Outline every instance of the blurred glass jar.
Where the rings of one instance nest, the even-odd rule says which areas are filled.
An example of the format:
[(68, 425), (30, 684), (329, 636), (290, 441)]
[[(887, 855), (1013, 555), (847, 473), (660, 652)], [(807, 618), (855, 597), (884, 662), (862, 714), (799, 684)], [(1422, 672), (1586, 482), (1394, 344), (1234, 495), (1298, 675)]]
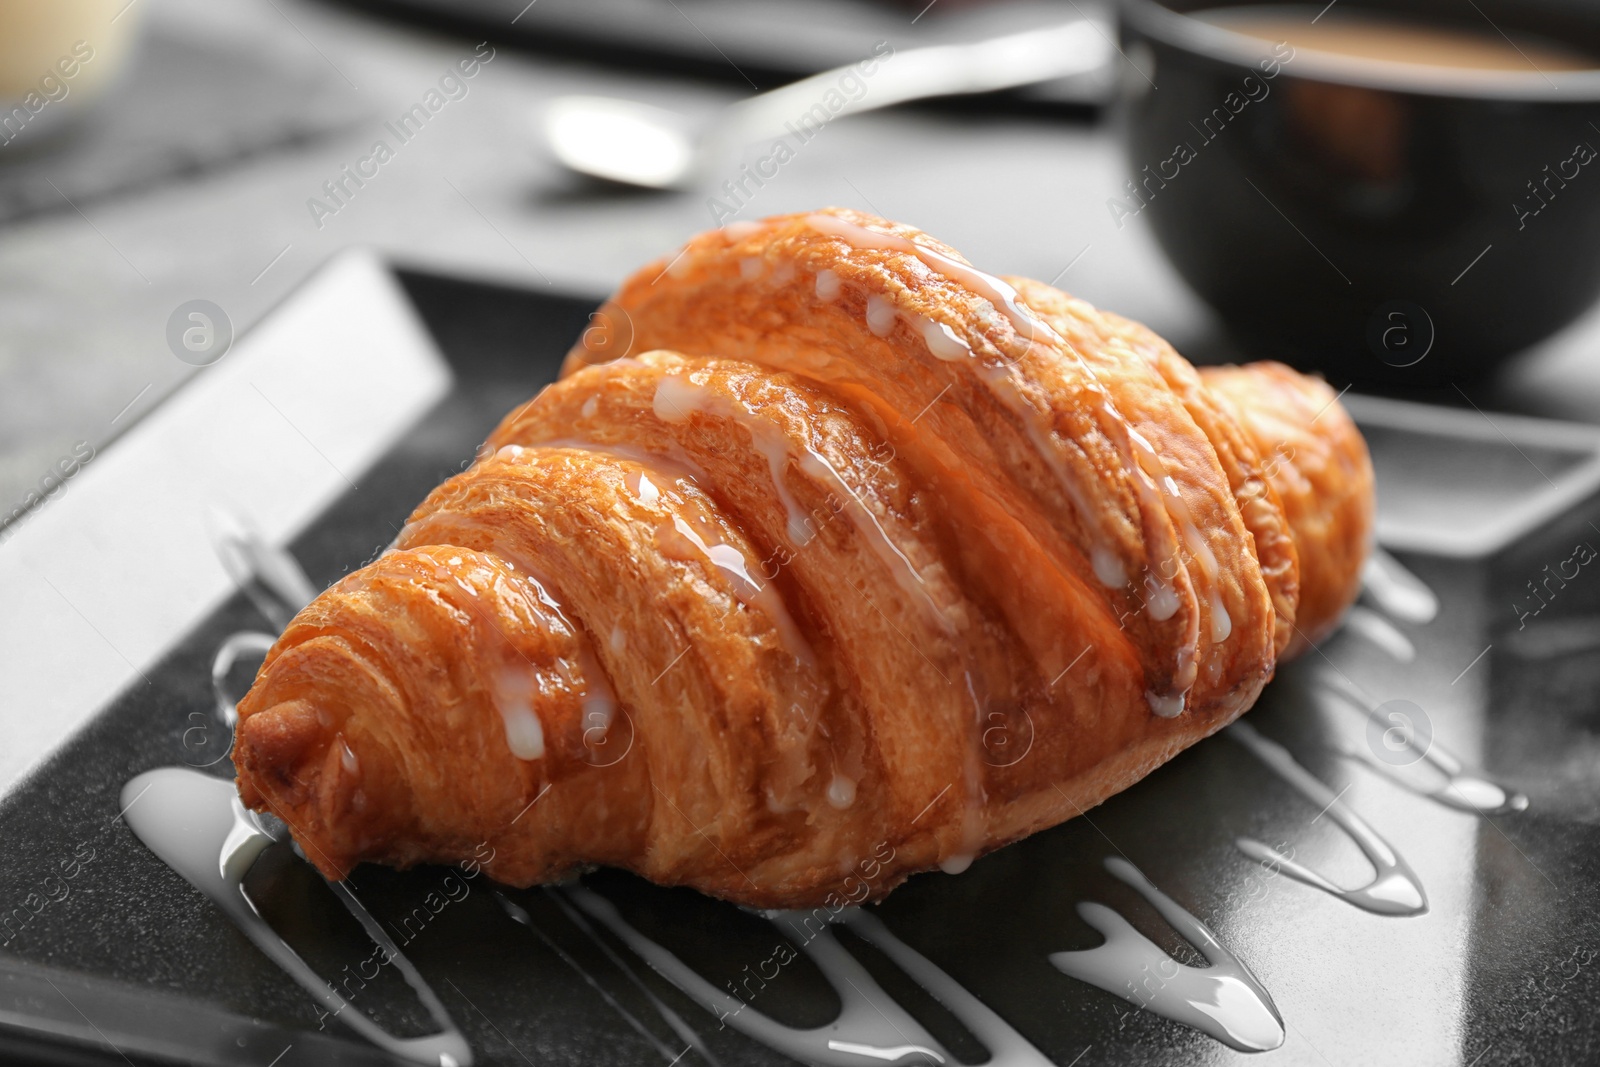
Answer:
[(0, 161), (8, 154), (2, 149), (41, 143), (68, 127), (116, 80), (134, 47), (143, 2), (133, 0), (0, 0)]

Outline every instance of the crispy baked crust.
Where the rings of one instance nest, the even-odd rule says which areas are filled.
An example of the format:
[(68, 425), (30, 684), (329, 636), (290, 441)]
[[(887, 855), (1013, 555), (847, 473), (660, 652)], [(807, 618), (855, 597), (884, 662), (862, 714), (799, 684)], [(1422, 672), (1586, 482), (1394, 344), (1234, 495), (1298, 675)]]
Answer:
[(612, 865), (754, 906), (789, 907), (881, 896), (918, 869), (950, 867), (1098, 804), (1250, 707), (1282, 654), (1327, 631), (1353, 597), (1372, 522), (1372, 475), (1362, 440), (1325, 385), (1273, 364), (1198, 373), (1152, 333), (1034, 281), (991, 279), (912, 228), (839, 210), (714, 230), (626, 282), (570, 355), (564, 378), (506, 417), (477, 463), (430, 494), (386, 555), (332, 587), (293, 620), (241, 705), (236, 760), (244, 802), (284, 817), (317, 866), (339, 878), (355, 863), (478, 862), (503, 882), (532, 885), (589, 865)]

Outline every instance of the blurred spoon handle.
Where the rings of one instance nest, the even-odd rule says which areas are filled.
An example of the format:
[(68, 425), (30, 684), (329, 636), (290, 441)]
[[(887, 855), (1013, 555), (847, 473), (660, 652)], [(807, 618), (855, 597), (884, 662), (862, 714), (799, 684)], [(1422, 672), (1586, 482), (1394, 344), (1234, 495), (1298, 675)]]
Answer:
[[(1109, 61), (1112, 46), (1101, 27), (1081, 18), (1067, 24), (1013, 34), (966, 45), (943, 45), (890, 53), (877, 61), (877, 70), (864, 76), (855, 63), (826, 71), (732, 105), (711, 137), (725, 143), (744, 144), (785, 133), (787, 124), (797, 123), (821, 104), (830, 119), (930, 97), (997, 91), (1097, 70)], [(866, 88), (853, 97), (843, 93), (840, 81), (853, 74)], [(830, 91), (845, 98), (843, 106), (835, 108), (824, 102)]]

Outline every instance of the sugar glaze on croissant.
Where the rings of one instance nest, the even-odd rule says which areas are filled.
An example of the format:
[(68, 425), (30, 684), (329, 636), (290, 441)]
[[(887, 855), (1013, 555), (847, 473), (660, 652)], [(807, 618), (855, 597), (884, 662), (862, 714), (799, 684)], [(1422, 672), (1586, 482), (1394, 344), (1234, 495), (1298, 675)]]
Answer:
[(1197, 371), (1152, 332), (1037, 282), (987, 276), (919, 230), (837, 208), (713, 230), (627, 280), (569, 356), (562, 378), (506, 417), (471, 468), (443, 484), (415, 511), (390, 552), (326, 590), (290, 623), (241, 706), (235, 757), (244, 803), (286, 819), (310, 859), (336, 879), (357, 863), (481, 862), (495, 879), (524, 886), (604, 864), (754, 906), (800, 907), (835, 899), (853, 877), (876, 899), (919, 869), (962, 869), (974, 856), (1081, 813), (1234, 719), (1252, 704), (1278, 663), (1328, 633), (1353, 598), (1372, 531), (1372, 470), (1361, 437), (1327, 385), (1272, 363)]

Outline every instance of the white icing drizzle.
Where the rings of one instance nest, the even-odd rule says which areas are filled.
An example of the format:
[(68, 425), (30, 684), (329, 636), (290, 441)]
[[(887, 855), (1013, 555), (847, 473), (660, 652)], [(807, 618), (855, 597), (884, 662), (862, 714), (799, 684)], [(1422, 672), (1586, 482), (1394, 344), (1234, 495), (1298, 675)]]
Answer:
[(1153, 572), (1147, 571), (1144, 577), (1145, 596), (1146, 607), (1152, 618), (1158, 621), (1164, 621), (1172, 617), (1177, 611), (1181, 602), (1172, 584), (1162, 580)]
[[(1068, 496), (1075, 511), (1087, 527), (1098, 522), (1099, 510), (1093, 498), (1067, 468), (1051, 438), (1051, 432), (1041, 420), (1039, 411), (1033, 407), (1021, 385), (1019, 372), (1013, 364), (1008, 362), (993, 365), (980, 362), (974, 365), (977, 373), (1000, 402), (1017, 417), (1022, 424), (1036, 453), (1047, 465)], [(1091, 548), (1091, 555), (1103, 547), (1108, 553), (1114, 550), (1102, 543)]]
[(1213, 644), (1220, 644), (1228, 639), (1231, 635), (1233, 628), (1231, 616), (1219, 592), (1214, 590), (1212, 594), (1210, 605), (1211, 623), (1211, 640)]
[(528, 928), (556, 955), (581, 975), (602, 999), (623, 1017), (638, 1034), (655, 1048), (669, 1067), (681, 1060), (689, 1048), (696, 1050), (709, 1067), (720, 1067), (720, 1063), (698, 1034), (640, 978), (634, 966), (605, 939), (599, 936), (591, 922), (554, 888), (545, 885), (544, 892), (562, 912), (628, 979), (650, 1003), (660, 1017), (686, 1045), (682, 1051), (668, 1046), (626, 1008), (572, 956), (545, 933), (528, 912), (498, 891), (493, 894), (501, 907), (512, 920)]
[(842, 810), (847, 809), (853, 805), (856, 794), (857, 786), (856, 781), (848, 776), (836, 773), (830, 782), (826, 792), (827, 800), (832, 807)]
[(1179, 513), (1182, 519), (1182, 537), (1194, 560), (1200, 564), (1202, 572), (1210, 582), (1215, 582), (1218, 575), (1218, 562), (1209, 544), (1204, 537), (1190, 514), (1187, 504), (1178, 492), (1174, 480), (1169, 477), (1165, 481), (1168, 491), (1168, 495), (1173, 505), (1172, 510)]
[(819, 1067), (867, 1067), (874, 1064), (923, 1061), (939, 1064), (961, 1063), (887, 993), (835, 936), (830, 924), (841, 923), (875, 947), (952, 1013), (990, 1052), (986, 1067), (1052, 1067), (1050, 1061), (1031, 1043), (959, 983), (892, 934), (876, 916), (850, 907), (831, 916), (826, 910), (769, 912), (766, 917), (814, 963), (841, 999), (841, 1012), (833, 1022), (809, 1030), (784, 1025), (708, 981), (669, 950), (634, 928), (610, 901), (582, 885), (558, 890), (583, 912), (613, 933), (661, 975), (724, 1024), (797, 1061)]
[(1385, 611), (1403, 621), (1420, 624), (1431, 622), (1439, 612), (1439, 600), (1432, 590), (1391, 555), (1374, 545), (1362, 572), (1363, 592)]
[(1106, 937), (1103, 944), (1088, 950), (1051, 953), (1049, 959), (1061, 972), (1125, 999), (1137, 1007), (1200, 1030), (1240, 1051), (1257, 1052), (1279, 1048), (1286, 1037), (1282, 1019), (1271, 997), (1244, 962), (1223, 946), (1203, 923), (1154, 886), (1136, 867), (1121, 858), (1109, 857), (1104, 861), (1107, 871), (1139, 892), (1209, 964), (1202, 968), (1180, 964), (1132, 926), (1119, 912), (1097, 902), (1080, 902), (1076, 908), (1083, 920)]
[[(865, 317), (869, 332), (878, 337), (888, 337), (898, 321), (903, 321), (921, 338), (931, 355), (942, 361), (949, 362), (971, 359), (976, 355), (968, 342), (949, 326), (914, 312), (900, 309), (889, 297), (875, 293), (868, 295), (865, 310)], [(825, 270), (818, 275), (818, 296), (831, 301), (838, 296), (841, 286), (838, 276), (830, 271)], [(823, 275), (828, 275), (827, 296), (824, 296)]]
[(495, 679), (494, 702), (502, 717), (508, 747), (518, 759), (529, 761), (542, 758), (546, 749), (542, 724), (532, 705), (532, 694), (537, 681), (530, 670), (507, 668)]
[(961, 851), (947, 856), (938, 863), (940, 868), (945, 874), (956, 875), (962, 873), (969, 868), (976, 857), (974, 853), (966, 851)]
[(598, 395), (591, 395), (586, 399), (581, 408), (581, 413), (584, 418), (592, 418), (596, 414), (598, 407)]
[(750, 572), (748, 559), (734, 545), (718, 539), (715, 525), (706, 514), (698, 530), (677, 511), (682, 510), (698, 511), (698, 506), (677, 497), (672, 504), (662, 504), (663, 495), (644, 472), (634, 471), (626, 474), (626, 482), (646, 507), (671, 509), (670, 526), (663, 527), (658, 536), (658, 546), (672, 559), (685, 543), (725, 576), (737, 599), (748, 607), (763, 613), (772, 624), (784, 646), (797, 661), (808, 666), (815, 666), (815, 655), (772, 584), (759, 582)]
[(824, 482), (845, 495), (852, 505), (845, 509), (853, 525), (894, 577), (901, 589), (913, 600), (920, 603), (944, 631), (953, 632), (951, 623), (933, 600), (921, 575), (887, 533), (873, 511), (830, 462), (818, 452), (807, 447), (805, 456), (800, 461), (800, 469), (809, 476)]
[(787, 482), (787, 470), (791, 459), (798, 457), (801, 472), (844, 494), (852, 504), (845, 508), (851, 522), (894, 577), (899, 587), (936, 619), (941, 628), (949, 632), (950, 624), (928, 591), (924, 579), (901, 550), (894, 544), (870, 507), (822, 454), (801, 441), (798, 453), (795, 444), (778, 425), (746, 405), (692, 381), (687, 375), (668, 375), (659, 381), (652, 404), (656, 415), (666, 423), (681, 423), (697, 412), (736, 421), (750, 433), (753, 446), (766, 460), (775, 490), (787, 516), (787, 534), (796, 547), (804, 547), (816, 533), (810, 517), (804, 513)]
[(737, 220), (726, 224), (722, 228), (723, 233), (730, 243), (747, 238), (760, 232), (765, 228), (762, 222), (751, 220)]
[[(1024, 305), (1015, 289), (999, 279), (900, 236), (880, 233), (830, 215), (814, 214), (807, 217), (807, 224), (820, 232), (843, 239), (854, 248), (887, 249), (913, 255), (936, 272), (986, 300), (1011, 321), (1016, 331), (1029, 341), (1040, 338), (1066, 343)], [(1071, 498), (1075, 508), (1087, 524), (1097, 514), (1090, 499), (1063, 466), (1040, 420), (1040, 413), (1030, 405), (1017, 382), (1013, 365), (1008, 361), (995, 368), (979, 364), (980, 376), (1025, 426), (1038, 454), (1049, 464)]]
[[(813, 214), (806, 217), (806, 224), (819, 232), (842, 239), (856, 249), (889, 249), (914, 256), (930, 269), (984, 299), (1010, 320), (1017, 333), (1029, 342), (1040, 340), (1055, 342), (1072, 355), (1086, 376), (1088, 387), (1099, 395), (1105, 414), (1123, 433), (1110, 435), (1123, 454), (1124, 464), (1136, 473), (1132, 479), (1143, 507), (1167, 509), (1168, 499), (1147, 480), (1134, 455), (1139, 445), (1157, 460), (1156, 469), (1164, 474), (1159, 458), (1118, 409), (1093, 368), (1074, 347), (1030, 311), (1012, 286), (986, 273), (899, 235), (881, 233), (830, 215)], [(980, 377), (1024, 425), (1037, 454), (1048, 464), (1087, 529), (1098, 525), (1096, 508), (1086, 492), (1062, 462), (1050, 433), (1018, 382), (1013, 360), (1006, 360), (996, 367), (979, 364)], [(1175, 679), (1179, 693), (1188, 692), (1196, 676), (1200, 630), (1197, 609), (1179, 643)], [(1154, 601), (1172, 609), (1164, 616), (1152, 614), (1159, 622), (1170, 617), (1181, 605), (1175, 590), (1170, 598), (1161, 594), (1164, 578), (1154, 577)], [(1161, 554), (1156, 546), (1148, 546), (1153, 559)], [(1103, 581), (1107, 570), (1097, 566), (1096, 573)], [(1105, 547), (1098, 545), (1091, 547), (1091, 556)]]
[[(607, 743), (609, 732), (620, 704), (610, 683), (609, 677), (594, 651), (583, 629), (573, 623), (550, 591), (550, 582), (525, 561), (518, 561), (524, 581), (532, 586), (539, 601), (558, 617), (574, 638), (575, 650), (574, 654), (583, 683), (583, 693), (580, 699), (584, 729), (582, 739), (591, 756), (598, 759), (598, 749)], [(496, 552), (504, 557), (505, 549), (497, 548)], [(611, 637), (614, 643), (618, 632), (614, 629)]]
[(874, 231), (831, 215), (813, 214), (806, 217), (806, 224), (820, 232), (843, 239), (854, 248), (887, 249), (913, 255), (934, 271), (988, 301), (1010, 320), (1017, 332), (1027, 340), (1039, 338), (1060, 340), (1056, 334), (1024, 305), (1015, 289), (1003, 281), (976, 268), (903, 237)]
[(1262, 761), (1267, 767), (1319, 808), (1350, 837), (1375, 869), (1373, 881), (1354, 889), (1341, 888), (1320, 874), (1288, 858), (1256, 839), (1238, 838), (1235, 846), (1249, 858), (1277, 867), (1287, 875), (1364, 910), (1380, 915), (1411, 916), (1425, 913), (1428, 909), (1426, 892), (1417, 876), (1391, 845), (1340, 800), (1341, 796), (1299, 764), (1284, 746), (1265, 738), (1248, 724), (1238, 720), (1226, 728), (1228, 735)]
[(986, 790), (984, 784), (984, 761), (983, 732), (986, 721), (984, 700), (980, 697), (971, 669), (964, 671), (964, 680), (972, 711), (968, 742), (963, 751), (963, 768), (964, 800), (960, 830), (961, 842), (958, 850), (940, 860), (940, 868), (949, 874), (958, 874), (968, 868), (986, 844), (988, 819)]
[(898, 318), (898, 313), (894, 304), (886, 298), (877, 294), (872, 294), (867, 299), (865, 316), (869, 331), (879, 337), (885, 337), (891, 332)]
[(259, 611), (279, 630), (286, 628), (292, 617), (316, 596), (316, 588), (294, 557), (286, 549), (269, 544), (252, 522), (242, 515), (217, 507), (210, 507), (204, 515), (214, 550), (225, 571)]
[(887, 297), (872, 293), (867, 299), (865, 316), (869, 332), (878, 337), (886, 337), (892, 332), (897, 321), (904, 321), (924, 343), (931, 355), (944, 362), (952, 362), (974, 358), (975, 354), (970, 345), (948, 325), (916, 313), (900, 309)]
[[(675, 514), (670, 525), (670, 542), (682, 539), (727, 577), (739, 600), (766, 613), (795, 658), (803, 662), (815, 662), (810, 647), (774, 589), (750, 576), (749, 560), (734, 546), (725, 541), (707, 542), (706, 536), (715, 537), (715, 525), (707, 518), (698, 531), (680, 515)], [(553, 440), (541, 443), (542, 448), (574, 448), (629, 462), (656, 473), (661, 479), (678, 478), (693, 485), (707, 479), (706, 473), (681, 450), (670, 457), (619, 443), (579, 442), (575, 440)], [(631, 472), (623, 477), (636, 497), (648, 507), (664, 507), (661, 491), (641, 472)], [(523, 452), (519, 445), (507, 445), (500, 453), (514, 450), (514, 458)], [(687, 501), (678, 501), (678, 506), (699, 510)], [(609, 722), (611, 709), (597, 709)], [(675, 378), (662, 379), (662, 386)], [(656, 396), (661, 403), (661, 392), (658, 388)]]
[(625, 652), (627, 643), (627, 635), (620, 625), (613, 627), (609, 637), (609, 644), (612, 652), (619, 655)]
[[(607, 735), (619, 705), (607, 675), (591, 647), (584, 630), (574, 623), (550, 591), (554, 586), (531, 561), (502, 539), (500, 530), (469, 515), (458, 513), (447, 513), (447, 522), (464, 527), (483, 531), (494, 553), (530, 587), (538, 601), (556, 617), (574, 638), (576, 659), (583, 686), (581, 701), (584, 727), (583, 740), (593, 755), (599, 755), (594, 750), (606, 743)], [(523, 453), (533, 451), (519, 446), (504, 446), (496, 455), (502, 459), (521, 459)], [(460, 587), (475, 596), (477, 592), (465, 583), (455, 579)], [(455, 578), (448, 570), (441, 568), (440, 580)], [(548, 447), (585, 447), (564, 443)], [(537, 454), (521, 462), (537, 463)], [(525, 722), (522, 736), (527, 737)]]
[(597, 453), (659, 469), (675, 477), (698, 483), (709, 480), (708, 475), (685, 450), (669, 439), (652, 443), (660, 448), (655, 451), (622, 442), (603, 443), (586, 438), (566, 437), (541, 441), (530, 447), (572, 449)]
[(785, 644), (796, 651), (796, 658), (807, 663), (814, 662), (814, 657), (772, 585), (759, 583), (749, 572), (746, 559), (737, 549), (727, 543), (709, 544), (679, 516), (673, 516), (674, 528), (730, 579), (740, 599), (765, 612), (778, 628)]
[(242, 631), (231, 634), (222, 642), (214, 656), (211, 668), (212, 689), (219, 718), (226, 725), (231, 728), (237, 725), (237, 699), (227, 692), (227, 678), (242, 653), (264, 657), (276, 642), (277, 638), (265, 633)]
[[(451, 521), (489, 532), (494, 554), (531, 586), (538, 600), (558, 618), (574, 638), (576, 658), (584, 687), (581, 703), (585, 727), (584, 742), (589, 747), (604, 744), (618, 704), (606, 674), (594, 654), (582, 630), (573, 624), (549, 590), (549, 583), (519, 554), (499, 541), (497, 531), (474, 518), (452, 514)], [(503, 719), (509, 749), (519, 758), (527, 760), (541, 758), (544, 751), (543, 728), (531, 706), (531, 697), (522, 697), (521, 691), (531, 692), (536, 682), (530, 678), (524, 686), (507, 688), (497, 679), (494, 702)], [(461, 565), (461, 556), (451, 556), (446, 562), (448, 566), (435, 566), (434, 577), (441, 581), (452, 581), (460, 590), (476, 599), (480, 592), (451, 569)], [(498, 459), (518, 459), (527, 450), (519, 446), (504, 446), (497, 454)], [(491, 619), (491, 626), (507, 649), (522, 655)], [(437, 562), (437, 557), (429, 552), (420, 557)]]
[(816, 274), (815, 285), (815, 291), (818, 298), (828, 302), (834, 301), (841, 295), (842, 287), (842, 282), (838, 274), (830, 269), (823, 269)]
[[(1057, 342), (1072, 352), (1091, 380), (1091, 386), (1100, 394), (1108, 412), (1126, 427), (1127, 423), (1114, 408), (1109, 395), (1091, 368), (1064, 339), (1028, 309), (1012, 286), (995, 277), (901, 236), (880, 233), (830, 215), (812, 214), (805, 221), (815, 230), (844, 240), (855, 248), (887, 249), (913, 255), (931, 269), (987, 301), (1010, 320), (1017, 332), (1027, 341), (1039, 339)], [(1011, 383), (1020, 406), (1011, 400), (1006, 401), (1029, 427), (1041, 456), (1052, 462), (1060, 478), (1074, 496), (1074, 505), (1087, 523), (1096, 514), (1080, 490), (1074, 493), (1070, 478), (1055, 459), (1055, 452), (1038, 425), (1039, 413), (1024, 401), (1010, 374), (1000, 376), (984, 375), (991, 385), (1003, 380)]]
[(752, 445), (766, 460), (775, 491), (786, 513), (786, 534), (795, 547), (803, 547), (814, 535), (812, 524), (789, 489), (784, 470), (792, 456), (788, 441), (779, 428), (744, 405), (693, 381), (691, 375), (666, 375), (658, 382), (652, 404), (656, 418), (670, 424), (683, 424), (696, 412), (734, 420), (750, 433)]
[[(213, 547), (229, 576), (242, 588), (255, 607), (281, 630), (285, 629), (295, 614), (315, 597), (315, 587), (288, 549), (270, 546), (254, 526), (239, 516), (219, 508), (212, 508), (206, 518), (212, 531)], [(218, 645), (210, 667), (210, 682), (218, 721), (227, 728), (228, 745), (210, 749), (210, 731), (203, 725), (187, 728), (182, 736), (185, 749), (191, 748), (190, 733), (200, 735), (194, 747), (218, 752), (215, 757), (205, 762), (184, 761), (191, 767), (211, 767), (231, 755), (238, 721), (237, 704), (239, 699), (229, 691), (228, 679), (242, 655), (264, 660), (278, 639), (271, 634), (249, 631), (231, 633)]]
[[(603, 747), (608, 744), (610, 732), (620, 705), (606, 673), (581, 631), (574, 629), (577, 646), (576, 656), (585, 687), (581, 701), (583, 730), (582, 741), (588, 753), (588, 761), (598, 766), (608, 766), (622, 758), (604, 759), (610, 752)], [(624, 754), (632, 744), (631, 721)]]
[[(1088, 530), (1097, 524), (1099, 511), (1093, 500), (1064, 464), (1046, 427), (1020, 387), (1018, 369), (1010, 362), (996, 365), (978, 364), (978, 371), (996, 397), (1014, 413), (1025, 428), (1036, 454), (1046, 462)], [(1174, 693), (1161, 694), (1164, 707), (1182, 709), (1182, 696), (1194, 685), (1199, 638), (1199, 614), (1194, 611), (1177, 647), (1174, 680), (1176, 687)], [(1165, 621), (1177, 613), (1182, 603), (1175, 587), (1151, 568), (1146, 568), (1144, 579), (1146, 597), (1144, 608), (1155, 621)], [(1164, 498), (1134, 459), (1131, 442), (1124, 440), (1120, 442), (1125, 466), (1133, 472), (1132, 480), (1144, 508), (1165, 508)], [(1108, 416), (1118, 419), (1129, 435), (1134, 432), (1112, 407), (1105, 391), (1094, 378), (1093, 371), (1078, 357), (1091, 379), (1091, 387), (1101, 393)], [(1103, 542), (1090, 547), (1091, 560), (1102, 554), (1116, 556), (1113, 550)], [(1180, 566), (1184, 565), (1175, 550), (1167, 554)], [(1147, 550), (1153, 560), (1159, 557), (1154, 545)], [(1109, 568), (1096, 567), (1097, 577), (1109, 572)]]
[(1362, 637), (1399, 662), (1408, 663), (1415, 661), (1417, 653), (1415, 646), (1408, 637), (1383, 616), (1358, 604), (1348, 609), (1342, 624), (1350, 631)]
[[(1128, 582), (1127, 571), (1122, 561), (1117, 555), (1104, 545), (1095, 545), (1091, 552), (1092, 568), (1098, 580), (1106, 587), (1116, 589), (1124, 588)], [(1171, 609), (1176, 611), (1176, 602)]]
[(376, 921), (356, 900), (344, 882), (329, 885), (415, 992), (439, 1029), (439, 1033), (401, 1039), (384, 1031), (359, 1010), (345, 1011), (353, 1006), (311, 968), (266, 922), (244, 891), (242, 881), (258, 856), (275, 841), (258, 819), (241, 805), (233, 782), (191, 770), (169, 767), (146, 772), (125, 783), (120, 798), (126, 821), (146, 847), (221, 909), (259, 950), (281, 968), (331, 1014), (379, 1048), (410, 1063), (448, 1067), (470, 1067), (474, 1060), (471, 1048), (431, 988)]
[(1145, 694), (1148, 703), (1153, 713), (1162, 718), (1174, 718), (1182, 714), (1186, 705), (1186, 694), (1182, 693), (1174, 694), (1160, 694), (1147, 690)]
[[(1132, 462), (1128, 464), (1143, 510), (1164, 513), (1170, 522), (1181, 531), (1180, 536), (1191, 557), (1199, 563), (1210, 584), (1215, 585), (1217, 574), (1217, 560), (1195, 525), (1189, 508), (1176, 482), (1167, 471), (1164, 460), (1149, 441), (1117, 413), (1108, 398), (1104, 401), (1106, 414), (1123, 427)], [(1199, 654), (1199, 613), (1195, 612), (1178, 646), (1176, 657), (1176, 679), (1181, 689), (1186, 690), (1193, 684), (1196, 660)], [(1147, 570), (1145, 581), (1149, 592), (1153, 618), (1163, 621), (1176, 613), (1181, 603), (1176, 587), (1155, 569)], [(1188, 574), (1188, 560), (1178, 553), (1176, 543), (1148, 544), (1147, 551), (1151, 558), (1169, 559)], [(1159, 602), (1165, 614), (1157, 614), (1153, 606)], [(1226, 627), (1231, 634), (1231, 617)]]
[[(1427, 763), (1442, 779), (1432, 786), (1422, 786), (1394, 766), (1377, 759), (1367, 750), (1340, 747), (1339, 754), (1361, 761), (1412, 792), (1454, 809), (1482, 814), (1498, 814), (1525, 810), (1530, 803), (1527, 796), (1466, 769), (1464, 762), (1439, 744), (1436, 738), (1430, 738), (1426, 748), (1420, 752), (1419, 761)], [(1316, 692), (1334, 697), (1334, 702), (1366, 720), (1376, 720), (1382, 728), (1391, 725), (1378, 718), (1379, 706), (1365, 691), (1342, 675), (1331, 671), (1319, 671), (1316, 675)]]
[(766, 265), (764, 259), (758, 256), (747, 256), (740, 259), (740, 271), (742, 279), (746, 281), (752, 281), (761, 277), (765, 272)]
[(946, 324), (917, 315), (913, 320), (913, 324), (920, 334), (931, 354), (942, 361), (951, 362), (971, 358), (975, 355), (968, 343)]

